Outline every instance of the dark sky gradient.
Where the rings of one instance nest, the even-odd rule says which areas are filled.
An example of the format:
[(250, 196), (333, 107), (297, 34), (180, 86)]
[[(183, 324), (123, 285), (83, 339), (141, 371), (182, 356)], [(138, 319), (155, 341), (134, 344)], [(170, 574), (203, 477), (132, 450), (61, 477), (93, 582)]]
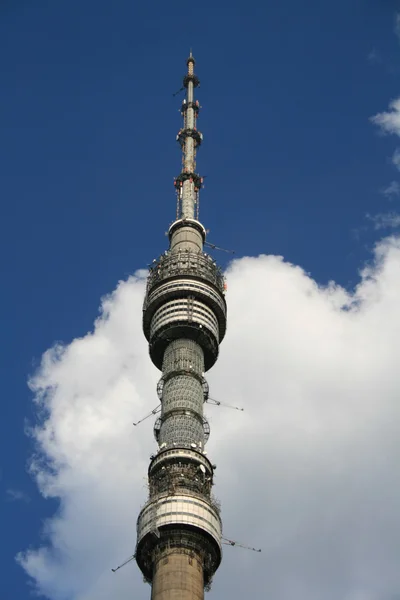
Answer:
[[(180, 98), (172, 95), (180, 86), (190, 46), (193, 50), (202, 84), (197, 94), (203, 107), (198, 124), (205, 140), (198, 157), (198, 171), (207, 178), (201, 197), (201, 219), (210, 231), (209, 239), (220, 246), (235, 249), (238, 255), (278, 254), (299, 265), (323, 285), (332, 279), (347, 287), (353, 287), (378, 235), (366, 216), (395, 208), (379, 191), (397, 177), (390, 159), (396, 141), (380, 136), (368, 119), (399, 95), (400, 46), (393, 32), (396, 1), (366, 0), (259, 2), (146, 2), (90, 0), (4, 0), (0, 5), (0, 188), (1, 200), (0, 237), (3, 282), (1, 368), (3, 396), (0, 424), (0, 555), (4, 600), (27, 600), (31, 593), (22, 569), (14, 562), (15, 553), (39, 542), (44, 518), (52, 515), (57, 503), (42, 499), (26, 469), (33, 448), (23, 429), (36, 421), (27, 381), (45, 350), (58, 340), (67, 342), (91, 329), (102, 296), (112, 291), (119, 280), (144, 267), (166, 247), (164, 233), (175, 214), (173, 178), (180, 170), (180, 154), (174, 138), (180, 126)], [(219, 252), (218, 260), (225, 265), (230, 256)], [(10, 489), (25, 495), (13, 500)]]

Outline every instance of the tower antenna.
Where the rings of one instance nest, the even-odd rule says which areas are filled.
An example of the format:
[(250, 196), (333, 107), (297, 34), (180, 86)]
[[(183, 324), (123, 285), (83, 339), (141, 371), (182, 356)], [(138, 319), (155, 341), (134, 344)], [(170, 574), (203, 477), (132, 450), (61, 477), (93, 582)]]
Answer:
[(244, 409), (243, 408), (228, 404), (214, 399), (209, 397), (206, 401), (208, 403), (212, 405), (225, 407), (228, 408), (234, 409), (238, 411), (244, 411)]
[(125, 561), (114, 569), (112, 567), (111, 571), (114, 573), (116, 572), (130, 562), (136, 558), (136, 557), (137, 556), (133, 555)]
[(261, 549), (259, 549), (245, 545), (229, 539), (222, 537), (222, 543), (226, 545), (240, 547), (244, 549), (247, 549), (256, 552), (260, 553), (261, 551)]
[(235, 251), (227, 249), (225, 249), (216, 245), (206, 241), (204, 245), (212, 249), (221, 251), (232, 254), (235, 254)]
[(161, 404), (159, 404), (149, 413), (147, 415), (136, 422), (133, 422), (133, 425), (136, 426), (138, 425), (153, 415), (156, 415), (161, 409)]
[[(204, 401), (207, 403), (214, 406), (220, 406), (226, 408), (230, 408), (239, 411), (244, 411), (244, 408), (235, 406), (209, 397)], [(153, 415), (155, 415), (161, 411), (161, 403), (149, 413), (147, 415), (136, 422), (133, 422), (133, 425), (136, 426), (140, 424), (149, 418)]]

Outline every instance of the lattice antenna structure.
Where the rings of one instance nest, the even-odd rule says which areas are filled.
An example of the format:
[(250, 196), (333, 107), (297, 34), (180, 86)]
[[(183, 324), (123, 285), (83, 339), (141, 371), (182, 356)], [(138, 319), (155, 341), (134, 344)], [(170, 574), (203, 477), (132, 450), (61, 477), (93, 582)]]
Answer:
[(151, 411), (148, 417), (160, 412), (153, 428), (159, 451), (153, 455), (148, 469), (149, 497), (138, 516), (135, 558), (144, 578), (152, 587), (151, 600), (202, 600), (221, 561), (222, 555), (222, 524), (219, 504), (211, 494), (216, 466), (209, 461), (205, 447), (211, 430), (202, 408), (208, 397), (208, 386), (204, 375), (217, 361), (220, 344), (225, 336), (227, 319), (224, 276), (217, 264), (203, 249), (206, 239), (206, 230), (199, 220), (198, 205), (202, 178), (196, 173), (196, 153), (204, 138), (196, 127), (200, 106), (193, 94), (200, 82), (194, 71), (195, 61), (190, 52), (183, 82), (186, 95), (181, 108), (183, 127), (178, 131), (177, 139), (182, 151), (182, 170), (174, 182), (177, 198), (177, 215), (168, 232), (169, 249), (150, 266), (143, 308), (143, 330), (149, 345), (150, 359), (162, 373), (157, 391), (161, 406)]

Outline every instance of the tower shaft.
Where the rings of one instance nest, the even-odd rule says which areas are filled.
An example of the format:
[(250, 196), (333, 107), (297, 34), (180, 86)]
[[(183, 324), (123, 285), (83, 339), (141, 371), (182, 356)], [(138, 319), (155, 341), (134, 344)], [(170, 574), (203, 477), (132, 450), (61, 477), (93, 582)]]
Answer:
[(183, 554), (178, 550), (171, 549), (162, 554), (155, 564), (151, 600), (203, 600), (204, 596), (204, 586), (203, 569), (201, 557), (194, 552), (190, 555)]
[(226, 310), (224, 277), (213, 259), (202, 251), (207, 232), (198, 219), (198, 200), (202, 179), (196, 172), (196, 153), (203, 137), (197, 130), (198, 102), (194, 100), (194, 90), (200, 83), (194, 72), (194, 59), (191, 54), (187, 61), (188, 70), (184, 80), (187, 95), (182, 104), (183, 127), (176, 136), (182, 150), (182, 170), (174, 183), (177, 195), (177, 218), (169, 228), (169, 249), (150, 267), (143, 309), (143, 329), (149, 344), (150, 357), (162, 374), (157, 389), (161, 404), (161, 414), (154, 426), (154, 434), (159, 447), (157, 454), (152, 456), (148, 471), (149, 498), (138, 516), (136, 559), (145, 579), (152, 584), (152, 600), (202, 600), (221, 559), (221, 522), (219, 506), (211, 494), (215, 466), (208, 460), (205, 446), (211, 431), (203, 412), (204, 403), (208, 397), (208, 385), (203, 375), (217, 361), (219, 345), (226, 331)]

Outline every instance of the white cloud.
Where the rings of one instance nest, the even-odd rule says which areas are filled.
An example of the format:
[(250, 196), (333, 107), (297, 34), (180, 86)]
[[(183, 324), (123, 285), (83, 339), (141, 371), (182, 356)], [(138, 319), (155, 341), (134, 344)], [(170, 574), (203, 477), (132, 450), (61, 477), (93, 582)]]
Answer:
[[(370, 118), (371, 122), (378, 126), (382, 133), (394, 134), (400, 137), (400, 97), (391, 102), (389, 105), (390, 111), (379, 113)], [(400, 148), (396, 148), (391, 160), (396, 169), (400, 171)], [(399, 16), (399, 23), (400, 21), (400, 14)]]
[[(362, 271), (360, 283), (352, 295), (334, 284), (322, 289), (300, 268), (271, 255), (235, 260), (228, 271), (229, 328), (219, 361), (208, 375), (213, 398), (246, 408), (244, 413), (211, 406), (206, 409), (212, 425), (208, 454), (217, 464), (216, 492), (222, 502), (225, 536), (263, 549), (262, 554), (228, 547), (209, 598), (278, 597), (287, 600), (387, 600), (399, 592), (400, 576), (398, 565), (400, 488), (397, 477), (400, 454), (399, 420), (400, 416), (398, 362), (400, 351), (400, 240), (392, 236), (377, 246), (375, 260)], [(39, 407), (48, 417), (33, 433), (39, 449), (33, 468), (43, 495), (60, 497), (60, 510), (46, 525), (47, 543), (18, 557), (40, 592), (55, 600), (122, 600), (150, 596), (134, 562), (113, 576), (110, 569), (134, 552), (136, 516), (146, 497), (145, 480), (149, 457), (155, 447), (150, 419), (135, 429), (131, 423), (157, 405), (155, 387), (159, 374), (150, 362), (140, 323), (144, 281), (133, 276), (103, 302), (103, 313), (97, 321), (93, 333), (47, 352), (31, 384)]]
[(389, 105), (390, 110), (386, 112), (379, 113), (371, 118), (372, 122), (377, 125), (381, 128), (382, 132), (387, 133), (394, 134), (400, 136), (400, 98), (393, 100)]
[(397, 169), (398, 170), (400, 171), (400, 148), (396, 148), (396, 149), (392, 157), (392, 162)]
[(30, 498), (26, 493), (22, 491), (17, 489), (10, 488), (6, 490), (7, 500), (10, 501), (21, 501), (26, 503), (30, 503)]
[(372, 221), (376, 230), (395, 228), (400, 227), (400, 213), (392, 211), (391, 212), (381, 213), (373, 216), (368, 214), (365, 216)]
[(400, 171), (400, 149), (398, 148), (397, 147), (392, 157), (392, 162), (396, 169)]
[(381, 193), (389, 199), (389, 200), (395, 197), (400, 195), (400, 186), (399, 182), (395, 181), (393, 181), (383, 189), (382, 188)]

